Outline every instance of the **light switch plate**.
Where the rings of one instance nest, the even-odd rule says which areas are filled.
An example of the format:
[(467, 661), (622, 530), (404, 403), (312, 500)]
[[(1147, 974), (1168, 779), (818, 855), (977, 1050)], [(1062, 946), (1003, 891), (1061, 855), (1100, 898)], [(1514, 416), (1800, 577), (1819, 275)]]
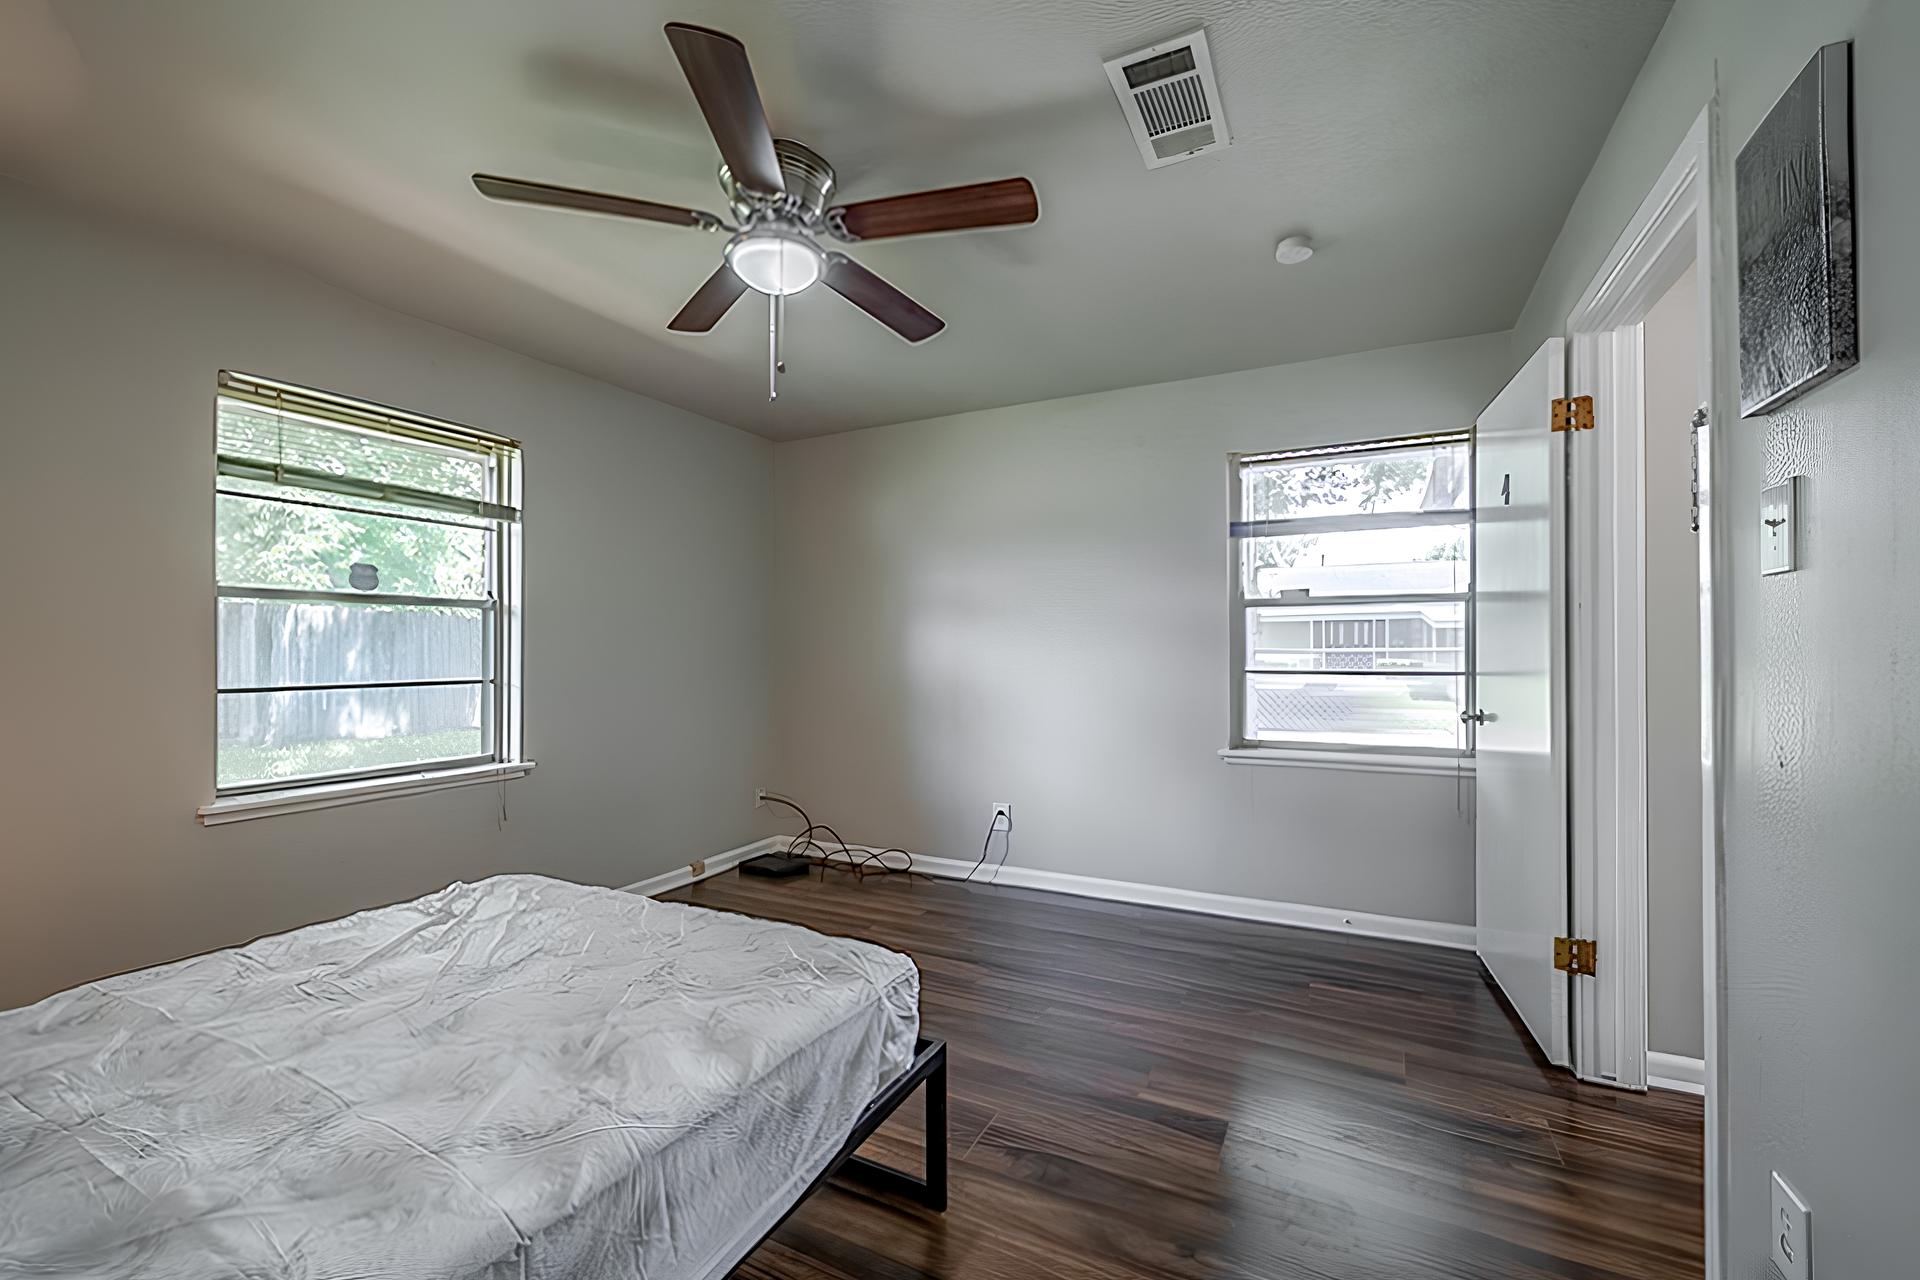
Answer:
[(1768, 575), (1791, 572), (1796, 569), (1797, 500), (1800, 477), (1795, 476), (1781, 484), (1769, 487), (1761, 494), (1761, 539), (1760, 556), (1761, 574)]
[(1811, 1210), (1777, 1171), (1772, 1174), (1771, 1257), (1775, 1268), (1785, 1280), (1812, 1280), (1810, 1226)]

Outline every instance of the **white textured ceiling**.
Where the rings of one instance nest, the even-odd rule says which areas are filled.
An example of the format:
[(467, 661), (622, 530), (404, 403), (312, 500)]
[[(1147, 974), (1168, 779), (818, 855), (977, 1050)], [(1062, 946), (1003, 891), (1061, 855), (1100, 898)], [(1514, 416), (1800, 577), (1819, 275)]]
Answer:
[[(1500, 329), (1513, 323), (1582, 179), (1669, 6), (1662, 0), (737, 0), (0, 0), (0, 172), (258, 247), (377, 301), (778, 439)], [(660, 29), (671, 18), (721, 27), (747, 42), (775, 132), (810, 143), (837, 166), (846, 200), (1024, 173), (1039, 186), (1044, 218), (1034, 228), (857, 246), (855, 255), (948, 319), (944, 335), (912, 349), (823, 288), (793, 299), (781, 402), (765, 403), (765, 309), (752, 294), (707, 338), (669, 335), (664, 324), (719, 261), (720, 239), (693, 231), (486, 203), (467, 183), (477, 169), (721, 210), (714, 149)], [(1152, 173), (1142, 166), (1099, 63), (1202, 22), (1207, 26), (1235, 145)], [(1291, 231), (1311, 232), (1321, 253), (1303, 267), (1276, 267), (1271, 247)]]

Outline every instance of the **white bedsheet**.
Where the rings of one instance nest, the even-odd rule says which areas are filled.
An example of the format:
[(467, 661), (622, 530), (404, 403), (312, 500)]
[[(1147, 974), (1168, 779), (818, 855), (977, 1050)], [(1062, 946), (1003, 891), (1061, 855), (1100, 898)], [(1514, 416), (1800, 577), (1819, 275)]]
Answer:
[(904, 955), (808, 930), (531, 876), (506, 876), (62, 993), (0, 1016), (0, 1275), (162, 1280), (290, 1279), (703, 1280), (724, 1274), (825, 1165), (866, 1103), (910, 1062), (917, 1031), (918, 973)]

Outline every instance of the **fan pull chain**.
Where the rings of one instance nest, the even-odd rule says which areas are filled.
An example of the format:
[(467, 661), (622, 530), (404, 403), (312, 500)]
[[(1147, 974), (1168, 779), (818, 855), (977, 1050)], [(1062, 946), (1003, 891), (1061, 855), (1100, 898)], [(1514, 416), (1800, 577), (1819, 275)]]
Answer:
[(783, 308), (783, 294), (768, 294), (769, 304), (769, 402), (777, 401), (777, 380), (784, 367), (780, 352), (780, 324)]

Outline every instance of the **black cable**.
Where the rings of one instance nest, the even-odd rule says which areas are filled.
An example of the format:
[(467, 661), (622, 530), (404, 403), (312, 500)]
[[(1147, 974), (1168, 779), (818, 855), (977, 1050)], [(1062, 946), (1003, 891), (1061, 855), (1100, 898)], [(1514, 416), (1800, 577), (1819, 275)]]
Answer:
[(785, 797), (763, 790), (760, 794), (763, 800), (770, 801), (786, 806), (799, 813), (803, 820), (809, 824), (808, 830), (812, 831), (813, 827), (811, 818), (799, 804)]
[[(762, 790), (762, 798), (792, 809), (808, 824), (803, 832), (791, 840), (785, 852), (786, 857), (807, 857), (802, 847), (818, 850), (822, 857), (806, 859), (814, 865), (822, 866), (831, 865), (830, 851), (810, 838), (814, 831), (821, 830), (832, 830), (821, 824), (815, 824), (805, 809), (796, 802), (784, 796)], [(845, 849), (844, 841), (841, 841), (843, 853)], [(839, 840), (838, 833), (834, 832), (835, 839)]]
[[(971, 883), (975, 874), (984, 864), (988, 855), (993, 834), (1001, 830), (1000, 821), (1004, 815), (1007, 823), (1004, 829), (1009, 841), (1012, 828), (1012, 821), (1010, 813), (1003, 815), (997, 811), (991, 821), (984, 840), (980, 856), (965, 878), (964, 883)], [(1002, 865), (1006, 859), (1003, 854)]]
[(1011, 855), (1011, 819), (1009, 815), (1008, 824), (1003, 833), (1002, 852), (1000, 859), (995, 862), (993, 874), (988, 879), (987, 884), (997, 886), (1000, 873), (1004, 868)]
[[(857, 851), (830, 825), (814, 822), (802, 806), (789, 798), (767, 791), (761, 791), (762, 798), (791, 808), (807, 823), (806, 828), (791, 840), (786, 851), (786, 856), (803, 856), (819, 867), (850, 872), (863, 878), (868, 875), (905, 874), (909, 876), (925, 876), (913, 868), (913, 856), (909, 851), (895, 847), (874, 851), (869, 849)], [(815, 832), (823, 832), (830, 836), (838, 847), (831, 849), (812, 838)], [(885, 856), (897, 853), (906, 859), (904, 866), (894, 866), (885, 862)], [(819, 856), (810, 858), (803, 850), (817, 851)], [(837, 852), (844, 861), (833, 858)]]
[[(906, 874), (910, 876), (921, 876), (927, 878), (925, 874), (914, 870), (912, 852), (896, 847), (890, 847), (869, 854), (884, 870), (884, 874)], [(884, 856), (897, 852), (907, 860), (903, 866), (895, 867), (884, 862)]]
[[(818, 850), (821, 855), (819, 861), (827, 865), (856, 869), (873, 859), (873, 854), (866, 853), (857, 858), (853, 849), (835, 829), (826, 824), (813, 824), (790, 842), (787, 853), (791, 854), (805, 847)], [(837, 850), (829, 849), (812, 838), (815, 831), (824, 832), (832, 836), (838, 846)], [(844, 864), (834, 862), (833, 855), (837, 851), (847, 860)]]

